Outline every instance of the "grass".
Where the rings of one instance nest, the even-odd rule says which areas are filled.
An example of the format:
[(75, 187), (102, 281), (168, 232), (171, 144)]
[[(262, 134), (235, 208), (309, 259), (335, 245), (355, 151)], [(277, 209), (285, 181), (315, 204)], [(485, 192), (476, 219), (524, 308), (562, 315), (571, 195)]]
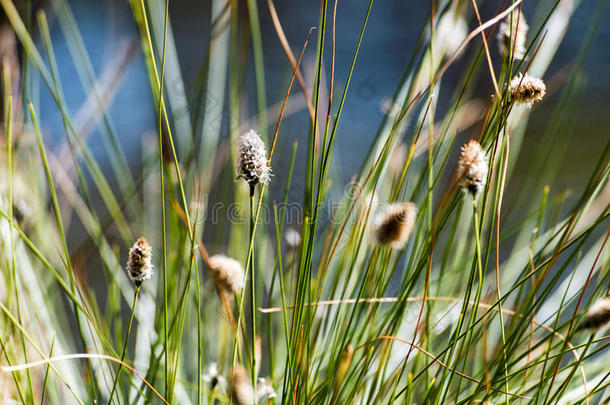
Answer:
[[(0, 173), (0, 311), (0, 403), (162, 403), (185, 404), (240, 403), (427, 403), (526, 403), (597, 404), (609, 399), (607, 328), (595, 332), (578, 328), (593, 302), (610, 294), (610, 195), (610, 142), (600, 139), (587, 182), (567, 191), (556, 186), (561, 167), (571, 163), (567, 147), (584, 91), (584, 64), (607, 4), (599, 0), (578, 54), (559, 75), (546, 74), (575, 9), (557, 1), (494, 3), (495, 15), (480, 9), (475, 1), (432, 2), (432, 9), (358, 173), (347, 186), (340, 174), (337, 144), (346, 103), (352, 96), (351, 79), (362, 61), (359, 51), (373, 26), (368, 17), (385, 3), (370, 1), (363, 4), (349, 66), (337, 64), (335, 27), (342, 14), (337, 2), (320, 1), (320, 22), (314, 31), (304, 25), (302, 43), (289, 45), (273, 2), (213, 0), (210, 43), (194, 83), (184, 86), (167, 1), (130, 1), (131, 16), (138, 33), (157, 121), (155, 138), (143, 138), (141, 151), (125, 150), (109, 109), (113, 93), (97, 77), (79, 26), (66, 0), (53, 1), (53, 8), (36, 10), (5, 0), (0, 2), (20, 49), (2, 64), (3, 146)], [(57, 21), (84, 89), (91, 97), (90, 114), (111, 157), (109, 170), (103, 169), (88, 143), (88, 130), (71, 112), (60, 74), (67, 67), (57, 61), (49, 21)], [(519, 71), (545, 79), (548, 92), (542, 102), (552, 117), (535, 152), (524, 150), (528, 119), (538, 111), (518, 105), (505, 89)], [(239, 137), (248, 130), (249, 121), (265, 141), (274, 177), (250, 190), (245, 181), (234, 181)], [(398, 250), (376, 242), (373, 232), (386, 204), (412, 201), (419, 208), (411, 236)], [(490, 163), (484, 189), (474, 198), (462, 190), (455, 174), (458, 150), (470, 137), (479, 141)], [(530, 17), (524, 61), (498, 53), (496, 37), (499, 23), (519, 7)], [(263, 48), (278, 45), (264, 42), (260, 20), (268, 12), (287, 60), (285, 87), (270, 94)], [(244, 290), (225, 295), (209, 273), (208, 255), (227, 254), (244, 265)], [(124, 270), (129, 249), (139, 235), (147, 238), (153, 249), (154, 276), (137, 288)], [(45, 134), (39, 93), (50, 94), (65, 131), (65, 141), (57, 149)], [(310, 120), (297, 137), (282, 129), (282, 119), (296, 113)], [(313, 83), (304, 82), (301, 62), (313, 58)], [(462, 72), (452, 89), (442, 81), (448, 69)], [(232, 370), (241, 365), (248, 371), (246, 380), (232, 381)], [(255, 117), (246, 116), (243, 99), (256, 100)], [(270, 387), (276, 397), (255, 396), (256, 387)], [(216, 126), (219, 113), (232, 117), (227, 126)], [(304, 184), (302, 198), (294, 200), (294, 184)], [(306, 112), (290, 108), (305, 97)], [(188, 92), (169, 91), (178, 81)], [(293, 145), (290, 154), (282, 154), (281, 144)], [(490, 97), (476, 98), (483, 86)], [(135, 152), (142, 164), (130, 166)]]

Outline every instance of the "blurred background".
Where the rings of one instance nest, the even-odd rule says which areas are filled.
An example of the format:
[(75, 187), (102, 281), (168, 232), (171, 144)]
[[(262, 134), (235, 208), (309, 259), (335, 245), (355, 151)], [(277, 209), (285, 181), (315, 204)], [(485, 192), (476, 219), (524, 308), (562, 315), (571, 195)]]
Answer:
[[(155, 249), (155, 270), (177, 285), (186, 266), (187, 234), (181, 223), (185, 209), (205, 218), (197, 228), (210, 253), (224, 253), (245, 263), (250, 241), (248, 208), (232, 217), (229, 206), (248, 203), (247, 185), (234, 182), (235, 140), (250, 128), (258, 130), (269, 147), (293, 70), (272, 17), (276, 12), (291, 51), (298, 58), (310, 28), (320, 26), (320, 2), (299, 0), (170, 0), (163, 92), (182, 177), (179, 183), (167, 143), (159, 154), (157, 85), (150, 61), (161, 61), (165, 0), (1, 0), (0, 49), (3, 65), (3, 100), (8, 99), (7, 82), (16, 98), (13, 122), (26, 125), (15, 129), (16, 167), (25, 192), (15, 192), (15, 203), (24, 198), (39, 213), (33, 239), (51, 252), (57, 266), (62, 260), (43, 170), (26, 103), (31, 99), (60, 189), (58, 205), (69, 232), (66, 253), (94, 297), (121, 317), (122, 298), (132, 296), (123, 269), (132, 240), (144, 234)], [(476, 36), (448, 67), (437, 84), (401, 118), (395, 120), (398, 103), (415, 99), (441, 64), (450, 59), (464, 37), (478, 26), (470, 0), (374, 1), (343, 109), (327, 173), (305, 186), (311, 116), (308, 106), (315, 80), (317, 30), (313, 32), (301, 64), (305, 84), (293, 84), (272, 163), (274, 176), (264, 202), (282, 201), (295, 141), (298, 145), (288, 200), (302, 215), (304, 195), (324, 188), (323, 200), (350, 201), (349, 180), (362, 180), (372, 200), (378, 183), (380, 202), (414, 200), (421, 206), (417, 242), (395, 258), (406, 271), (389, 272), (390, 292), (419, 282), (415, 274), (398, 283), (412, 266), (420, 273), (428, 262), (426, 247), (434, 213), (439, 206), (451, 214), (453, 206), (439, 204), (443, 194), (459, 200), (451, 188), (460, 145), (486, 131), (486, 147), (492, 149), (497, 127), (483, 125), (494, 92), (480, 36)], [(530, 70), (545, 81), (548, 94), (530, 110), (515, 107), (504, 126), (510, 135), (510, 159), (501, 215), (502, 249), (494, 253), (504, 262), (506, 286), (513, 284), (526, 264), (532, 230), (543, 229), (542, 241), (549, 237), (568, 215), (585, 212), (585, 199), (574, 205), (585, 189), (601, 159), (607, 159), (610, 143), (608, 124), (610, 106), (610, 14), (609, 0), (522, 0), (522, 10), (529, 25), (527, 58), (512, 72)], [(337, 113), (369, 0), (339, 0), (336, 16), (336, 53), (332, 115)], [(337, 236), (337, 251), (321, 239), (306, 261), (289, 248), (290, 266), (317, 263), (319, 253), (340, 256), (333, 264), (334, 292), (341, 279), (344, 263), (365, 264), (369, 256), (367, 246), (352, 252), (357, 234), (369, 227), (358, 211), (349, 237)], [(469, 233), (471, 218), (459, 205), (452, 234), (439, 237), (452, 271), (444, 285), (449, 291), (463, 279), (463, 264), (471, 261), (469, 246), (477, 246)], [(558, 259), (561, 266), (578, 257), (578, 266), (558, 272), (574, 289), (585, 283), (583, 269), (592, 265), (606, 229), (602, 223), (575, 248), (586, 253)], [(269, 217), (256, 243), (255, 267), (270, 276), (274, 268), (274, 222)], [(332, 11), (328, 15), (318, 114), (319, 126), (326, 124), (330, 70)], [(482, 21), (487, 21), (509, 6), (511, 0), (478, 0)], [(566, 288), (561, 285), (536, 317), (566, 316), (557, 304)], [(165, 228), (160, 226), (161, 205), (168, 210), (169, 267), (160, 264)], [(493, 28), (487, 32), (492, 63), (499, 75), (502, 62)], [(336, 231), (326, 224), (332, 213), (315, 219), (310, 240)], [(610, 187), (606, 185), (588, 217), (589, 224), (606, 209)], [(412, 163), (405, 155), (421, 122), (422, 136)], [(430, 121), (442, 139), (427, 159)], [(256, 75), (257, 29), (250, 26), (259, 15), (262, 51)], [(184, 350), (186, 370), (196, 371), (191, 345)], [(432, 25), (440, 34), (428, 40), (431, 10), (442, 9)], [(356, 176), (379, 164), (371, 182)], [(538, 223), (534, 214), (548, 197), (549, 205)], [(439, 182), (425, 188), (432, 165)], [(302, 223), (285, 222), (298, 237)], [(146, 328), (162, 321), (151, 312)], [(410, 162), (408, 176), (400, 178), (403, 162)], [(218, 4), (232, 4), (231, 14), (218, 9)], [(260, 283), (258, 295), (267, 299), (266, 285)], [(210, 330), (210, 343), (225, 342)], [(150, 288), (161, 294), (160, 276)], [(153, 30), (149, 47), (143, 26)], [(219, 223), (208, 222), (210, 213), (220, 216)], [(212, 314), (220, 319), (224, 312), (219, 305)], [(387, 265), (393, 253), (378, 256)], [(214, 293), (202, 296), (216, 305)], [(219, 215), (213, 204), (225, 203)], [(206, 276), (208, 292), (213, 288), (210, 277)], [(547, 247), (538, 247), (542, 261)], [(18, 7), (8, 22), (13, 2)], [(432, 104), (431, 120), (424, 109)], [(70, 145), (84, 140), (87, 147)], [(247, 12), (255, 2), (258, 12)]]
[[(607, 119), (610, 102), (610, 12), (604, 2), (562, 1), (558, 4), (573, 13), (564, 38), (544, 77), (550, 93), (531, 115), (506, 200), (511, 205), (511, 188), (520, 187), (519, 177), (527, 177), (545, 163), (532, 164), (533, 157), (548, 149), (541, 142), (543, 133), (551, 129), (558, 110), (559, 94), (569, 75), (571, 66), (580, 50), (587, 49), (586, 58), (577, 78), (580, 87), (578, 109), (572, 109), (571, 127), (562, 127), (563, 157), (553, 161), (563, 161), (553, 184), (553, 191), (582, 188), (601, 154), (600, 149), (609, 138)], [(336, 176), (346, 182), (359, 171), (408, 64), (430, 12), (430, 2), (407, 2), (399, 0), (387, 0), (373, 6), (339, 127), (334, 159)], [(69, 5), (108, 107), (108, 116), (128, 157), (130, 170), (140, 169), (143, 141), (156, 138), (158, 122), (137, 27), (130, 7), (126, 1), (70, 0)], [(228, 30), (228, 23), (221, 19), (212, 31), (211, 2), (179, 0), (170, 2), (169, 11), (173, 44), (167, 52), (175, 52), (180, 66), (166, 71), (166, 92), (185, 95), (188, 103), (184, 113), (199, 118), (188, 132), (175, 123), (175, 136), (182, 143), (187, 137), (198, 145), (205, 130), (201, 125), (206, 103), (218, 104), (208, 125), (221, 139), (227, 140), (231, 122), (243, 128), (258, 127), (255, 82), (249, 27), (241, 26), (243, 49), (240, 54), (247, 68), (240, 77), (246, 90), (240, 97), (240, 117), (230, 117), (228, 95), (222, 100), (204, 95), (211, 32)], [(73, 117), (82, 124), (88, 144), (104, 171), (110, 171), (110, 159), (100, 131), (100, 119), (91, 109), (91, 92), (83, 88), (78, 65), (74, 64), (75, 48), (65, 36), (66, 29), (56, 14), (66, 12), (59, 1), (17, 2), (21, 7), (45, 8), (49, 22), (50, 32), (66, 102)], [(292, 71), (272, 23), (267, 1), (258, 1), (262, 35), (268, 116), (267, 134), (272, 134), (277, 121), (278, 107), (283, 100)], [(336, 35), (335, 97), (339, 97), (344, 86), (359, 31), (368, 2), (363, 0), (338, 1)], [(296, 82), (277, 145), (278, 156), (274, 168), (276, 184), (283, 184), (293, 143), (299, 141), (299, 153), (305, 153), (309, 127), (309, 114)], [(283, 0), (274, 4), (293, 54), (298, 55), (310, 28), (319, 25), (319, 5), (315, 2)], [(57, 154), (66, 149), (62, 117), (53, 99), (33, 68), (27, 72), (27, 80), (37, 91), (41, 125), (49, 147)], [(471, 124), (458, 135), (464, 139), (477, 136), (488, 99), (493, 91), (487, 70), (475, 77), (475, 98), (482, 102), (472, 113)], [(444, 75), (436, 113), (440, 118), (446, 113), (451, 96), (464, 72), (467, 58), (462, 55)], [(301, 64), (307, 86), (311, 89), (315, 67), (315, 33)], [(297, 158), (290, 196), (300, 202), (306, 161)], [(3, 21), (3, 53), (22, 52), (5, 17)], [(530, 26), (538, 26), (545, 13), (538, 11), (536, 2), (523, 1), (523, 11)], [(505, 2), (485, 1), (480, 4), (481, 15), (484, 21), (495, 15)], [(492, 57), (498, 68), (501, 60), (493, 37)], [(328, 88), (330, 62), (326, 60), (322, 79)], [(463, 53), (480, 48), (480, 38), (476, 38)], [(280, 199), (281, 187), (271, 187), (271, 199)], [(472, 14), (465, 27), (470, 32), (477, 26)], [(230, 71), (218, 78), (227, 90)], [(243, 21), (247, 26), (247, 8), (239, 3)], [(320, 110), (325, 117), (327, 95), (323, 95)], [(592, 29), (596, 32), (587, 43), (587, 33)], [(330, 41), (327, 41), (326, 58), (330, 56)]]
[[(384, 115), (384, 101), (390, 99), (407, 65), (430, 10), (428, 2), (407, 2), (400, 0), (385, 0), (382, 7), (373, 6), (352, 83), (352, 96), (347, 99), (336, 148), (346, 180), (358, 171)], [(109, 112), (125, 148), (139, 148), (143, 134), (156, 132), (157, 122), (136, 27), (128, 3), (117, 0), (69, 0), (70, 5), (97, 75), (111, 76), (112, 91)], [(599, 30), (592, 44), (584, 66), (585, 93), (574, 121), (573, 135), (570, 145), (570, 163), (560, 177), (563, 187), (577, 184), (582, 173), (589, 173), (596, 160), (594, 156), (599, 142), (608, 138), (607, 116), (610, 106), (610, 13), (606, 7)], [(185, 88), (168, 76), (168, 91), (185, 92), (191, 100), (197, 95), (188, 93), (202, 73), (201, 68), (206, 59), (210, 39), (211, 7), (209, 2), (182, 0), (170, 2), (170, 18)], [(267, 88), (268, 106), (282, 101), (292, 72), (273, 27), (265, 1), (259, 1)], [(351, 0), (338, 2), (336, 41), (336, 89), (343, 87), (367, 3), (362, 0)], [(586, 1), (578, 5), (563, 42), (547, 73), (546, 80), (556, 79), (558, 83), (581, 47), (597, 6), (595, 1)], [(319, 11), (318, 3), (293, 0), (281, 0), (275, 4), (287, 38), (297, 56), (310, 27), (318, 25)], [(49, 12), (52, 39), (68, 105), (73, 114), (78, 114), (88, 95), (80, 84), (68, 45), (59, 26)], [(285, 118), (278, 148), (288, 154), (294, 139), (304, 141), (308, 134), (308, 116), (303, 103), (300, 110)], [(65, 138), (61, 118), (55, 104), (45, 88), (41, 86), (41, 123), (46, 135), (57, 141), (57, 147)], [(545, 127), (555, 107), (553, 93), (532, 117), (524, 146), (526, 150), (535, 148), (538, 135)], [(105, 168), (108, 164), (101, 138), (94, 128), (88, 143)], [(253, 69), (249, 70), (248, 86), (252, 87), (252, 99), (244, 102), (243, 120), (256, 116)], [(302, 64), (307, 83), (311, 85), (314, 60), (314, 46), (310, 46)], [(444, 76), (444, 88), (451, 88), (461, 73), (459, 61)], [(490, 18), (497, 9), (499, 3), (486, 1), (480, 5), (483, 19)], [(528, 22), (536, 21), (535, 2), (524, 1), (523, 10)], [(479, 84), (482, 99), (491, 93), (491, 84), (484, 74)], [(226, 107), (221, 118), (221, 136), (227, 136), (230, 116)], [(52, 8), (45, 0), (34, 6)], [(469, 31), (476, 27), (475, 20), (468, 21)], [(269, 117), (273, 125), (277, 117)]]

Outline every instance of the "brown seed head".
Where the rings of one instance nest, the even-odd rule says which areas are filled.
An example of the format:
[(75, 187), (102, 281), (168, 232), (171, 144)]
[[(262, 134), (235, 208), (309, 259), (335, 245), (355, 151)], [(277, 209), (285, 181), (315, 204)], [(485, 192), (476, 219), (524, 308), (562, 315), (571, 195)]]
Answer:
[(579, 329), (588, 329), (592, 331), (596, 331), (602, 328), (610, 322), (610, 297), (606, 297), (598, 300), (590, 307), (585, 316), (582, 322), (579, 327)]
[(514, 44), (514, 59), (519, 60), (524, 58), (526, 51), (526, 39), (528, 28), (525, 18), (521, 10), (515, 10), (505, 18), (499, 27), (497, 37), (499, 50), (504, 55), (508, 55), (512, 52), (511, 47), (511, 43)]
[(379, 244), (388, 245), (394, 249), (399, 249), (403, 247), (412, 232), (415, 223), (417, 212), (417, 206), (413, 203), (410, 202), (406, 203), (395, 203), (388, 205), (374, 230), (376, 239)]
[(240, 262), (224, 255), (214, 255), (209, 258), (207, 263), (217, 286), (228, 294), (232, 295), (240, 291), (244, 288), (245, 281), (244, 270)]
[(487, 157), (480, 145), (476, 140), (472, 140), (462, 147), (457, 169), (457, 176), (464, 190), (469, 192), (475, 199), (483, 189), (486, 183), (488, 171), (488, 162)]
[(512, 79), (508, 89), (511, 100), (515, 100), (515, 103), (519, 105), (524, 105), (530, 109), (534, 102), (538, 102), (542, 100), (546, 92), (546, 87), (543, 81), (539, 79), (525, 74), (523, 77), (520, 73)]
[(152, 256), (152, 249), (145, 238), (140, 237), (130, 249), (127, 265), (128, 274), (134, 282), (136, 286), (140, 286), (145, 279), (150, 279), (153, 273)]

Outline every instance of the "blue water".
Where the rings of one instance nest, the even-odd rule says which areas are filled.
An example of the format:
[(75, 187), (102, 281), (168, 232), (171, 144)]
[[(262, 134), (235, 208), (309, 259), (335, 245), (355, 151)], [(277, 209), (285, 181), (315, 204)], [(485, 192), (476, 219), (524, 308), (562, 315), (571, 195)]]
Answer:
[[(402, 0), (387, 0), (374, 3), (340, 126), (336, 146), (337, 153), (345, 179), (357, 172), (383, 116), (380, 110), (381, 100), (393, 94), (429, 12), (429, 2), (409, 2)], [(610, 11), (606, 10), (599, 32), (592, 46), (585, 65), (587, 81), (586, 96), (576, 121), (573, 156), (568, 175), (590, 172), (595, 162), (591, 157), (608, 138), (607, 116), (610, 106)], [(120, 87), (109, 109), (110, 116), (133, 166), (137, 166), (142, 135), (147, 132), (154, 132), (157, 125), (142, 53), (138, 50), (137, 56), (128, 67)], [(112, 57), (119, 39), (139, 39), (128, 5), (124, 1), (70, 0), (71, 4), (95, 70), (99, 74), (105, 61)], [(170, 13), (186, 88), (190, 87), (204, 58), (209, 39), (210, 19), (208, 1), (171, 1)], [(337, 16), (336, 79), (335, 95), (339, 96), (342, 91), (368, 0), (339, 1)], [(268, 105), (282, 101), (290, 75), (290, 70), (269, 18), (266, 1), (259, 1), (264, 50)], [(293, 0), (276, 1), (277, 10), (294, 53), (298, 55), (310, 26), (318, 25), (319, 3)], [(72, 114), (76, 114), (86, 97), (59, 26), (56, 21), (52, 28), (52, 36), (68, 106)], [(590, 24), (595, 2), (585, 0), (572, 20), (566, 38), (549, 70), (550, 75), (570, 63), (580, 47), (585, 33)], [(277, 153), (288, 155), (294, 139), (299, 139), (303, 154), (308, 133), (308, 114), (304, 110), (284, 120)], [(47, 137), (56, 146), (64, 136), (60, 117), (48, 93), (43, 89), (40, 97), (41, 121)], [(103, 167), (108, 167), (108, 160), (100, 134), (97, 130), (88, 141)], [(530, 126), (542, 130), (552, 111), (552, 100), (533, 114)], [(443, 80), (445, 88), (452, 89), (460, 74), (459, 64), (447, 72)], [(305, 71), (313, 69), (315, 42), (313, 38), (303, 64)], [(256, 112), (253, 77), (250, 71), (247, 82), (251, 94), (248, 112)], [(481, 9), (483, 16), (491, 16), (498, 4), (486, 2)], [(539, 132), (531, 130), (524, 147), (534, 147)], [(524, 11), (529, 20), (534, 16), (533, 3), (524, 2)], [(281, 173), (288, 163), (288, 158), (279, 160), (276, 172)], [(490, 83), (482, 83), (484, 95)], [(303, 169), (297, 166), (297, 175)]]

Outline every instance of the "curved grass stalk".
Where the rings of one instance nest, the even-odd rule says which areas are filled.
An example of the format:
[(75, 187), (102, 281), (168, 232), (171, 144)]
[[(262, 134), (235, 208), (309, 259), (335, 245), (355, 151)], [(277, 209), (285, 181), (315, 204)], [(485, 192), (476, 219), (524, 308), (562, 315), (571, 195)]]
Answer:
[[(4, 304), (0, 303), (0, 309), (4, 312), (7, 317), (30, 343), (39, 355), (44, 358), (45, 354), (32, 337), (27, 332), (14, 316), (9, 311)], [(81, 399), (76, 391), (68, 381), (63, 376), (57, 368), (52, 363), (48, 363), (60, 380), (65, 384), (68, 389), (73, 395), (75, 399), (80, 405), (84, 405), (84, 403)], [(11, 372), (18, 371), (23, 368), (18, 365), (14, 365), (7, 367), (0, 365), (0, 370), (4, 372)], [(8, 355), (5, 350), (5, 355)], [(20, 388), (18, 388), (19, 392)]]
[[(10, 372), (42, 366), (48, 364), (52, 366), (53, 362), (75, 359), (94, 359), (107, 360), (118, 364), (127, 369), (137, 377), (166, 405), (170, 405), (168, 401), (136, 370), (128, 364), (118, 359), (108, 355), (89, 353), (78, 353), (74, 354), (63, 355), (49, 358), (46, 358), (28, 363), (11, 366), (10, 367), (0, 366), (3, 372)], [(84, 403), (79, 400), (80, 405)]]

